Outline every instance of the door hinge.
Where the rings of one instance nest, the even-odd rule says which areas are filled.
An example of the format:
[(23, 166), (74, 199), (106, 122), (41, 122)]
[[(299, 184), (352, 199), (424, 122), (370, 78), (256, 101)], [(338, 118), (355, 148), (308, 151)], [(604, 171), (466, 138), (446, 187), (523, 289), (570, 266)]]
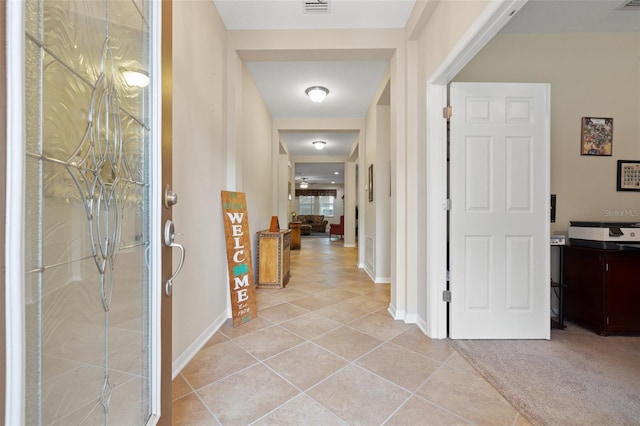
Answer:
[(452, 116), (452, 108), (451, 106), (447, 106), (443, 108), (443, 118), (450, 120)]
[(442, 206), (443, 210), (450, 211), (451, 209), (451, 199), (445, 199), (444, 201), (443, 199)]
[(445, 302), (450, 303), (451, 301), (451, 291), (449, 290), (444, 290), (442, 295), (444, 303)]

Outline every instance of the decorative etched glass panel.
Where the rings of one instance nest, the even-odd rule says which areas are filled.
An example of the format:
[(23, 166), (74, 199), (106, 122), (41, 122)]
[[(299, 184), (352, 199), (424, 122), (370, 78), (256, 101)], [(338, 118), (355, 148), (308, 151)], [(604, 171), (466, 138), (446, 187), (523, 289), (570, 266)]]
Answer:
[(145, 87), (125, 83), (124, 72), (131, 69), (149, 75), (149, 2), (129, 0), (28, 0), (26, 6), (26, 102), (27, 106), (25, 254), (27, 333), (27, 384), (26, 419), (28, 424), (145, 424), (150, 414), (149, 267), (147, 263), (149, 202), (149, 93)]

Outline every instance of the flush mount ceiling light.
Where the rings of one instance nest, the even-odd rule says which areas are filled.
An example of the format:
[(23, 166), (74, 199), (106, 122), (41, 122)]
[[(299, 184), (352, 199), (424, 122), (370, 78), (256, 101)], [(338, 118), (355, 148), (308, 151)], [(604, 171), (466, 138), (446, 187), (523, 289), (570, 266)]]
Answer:
[(305, 92), (314, 103), (319, 103), (323, 101), (329, 93), (329, 91), (327, 88), (319, 86), (314, 86), (307, 88)]
[(326, 143), (327, 142), (318, 140), (313, 142), (312, 141), (313, 146), (318, 150), (322, 150), (326, 144)]
[(140, 87), (142, 88), (148, 86), (150, 82), (150, 79), (147, 73), (143, 71), (139, 71), (125, 70), (123, 72), (123, 76), (127, 85), (131, 87)]

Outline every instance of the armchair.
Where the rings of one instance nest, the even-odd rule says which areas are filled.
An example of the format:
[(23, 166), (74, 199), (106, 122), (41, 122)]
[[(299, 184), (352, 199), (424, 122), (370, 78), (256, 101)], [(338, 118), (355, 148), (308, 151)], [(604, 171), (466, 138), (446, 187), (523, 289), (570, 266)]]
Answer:
[(330, 240), (332, 235), (337, 235), (341, 237), (345, 236), (344, 235), (344, 217), (342, 214), (340, 217), (340, 223), (338, 224), (330, 224), (329, 237)]

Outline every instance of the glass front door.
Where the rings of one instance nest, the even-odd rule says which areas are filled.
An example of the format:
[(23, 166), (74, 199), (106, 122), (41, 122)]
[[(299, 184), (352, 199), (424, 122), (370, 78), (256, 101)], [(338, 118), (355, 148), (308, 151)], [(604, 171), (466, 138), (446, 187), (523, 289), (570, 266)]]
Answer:
[(27, 424), (145, 424), (151, 413), (152, 366), (150, 282), (150, 218), (153, 167), (150, 161), (152, 102), (149, 89), (151, 14), (152, 2), (145, 0), (27, 0), (25, 13), (26, 107), (25, 210), (25, 255), (26, 373), (25, 419)]

